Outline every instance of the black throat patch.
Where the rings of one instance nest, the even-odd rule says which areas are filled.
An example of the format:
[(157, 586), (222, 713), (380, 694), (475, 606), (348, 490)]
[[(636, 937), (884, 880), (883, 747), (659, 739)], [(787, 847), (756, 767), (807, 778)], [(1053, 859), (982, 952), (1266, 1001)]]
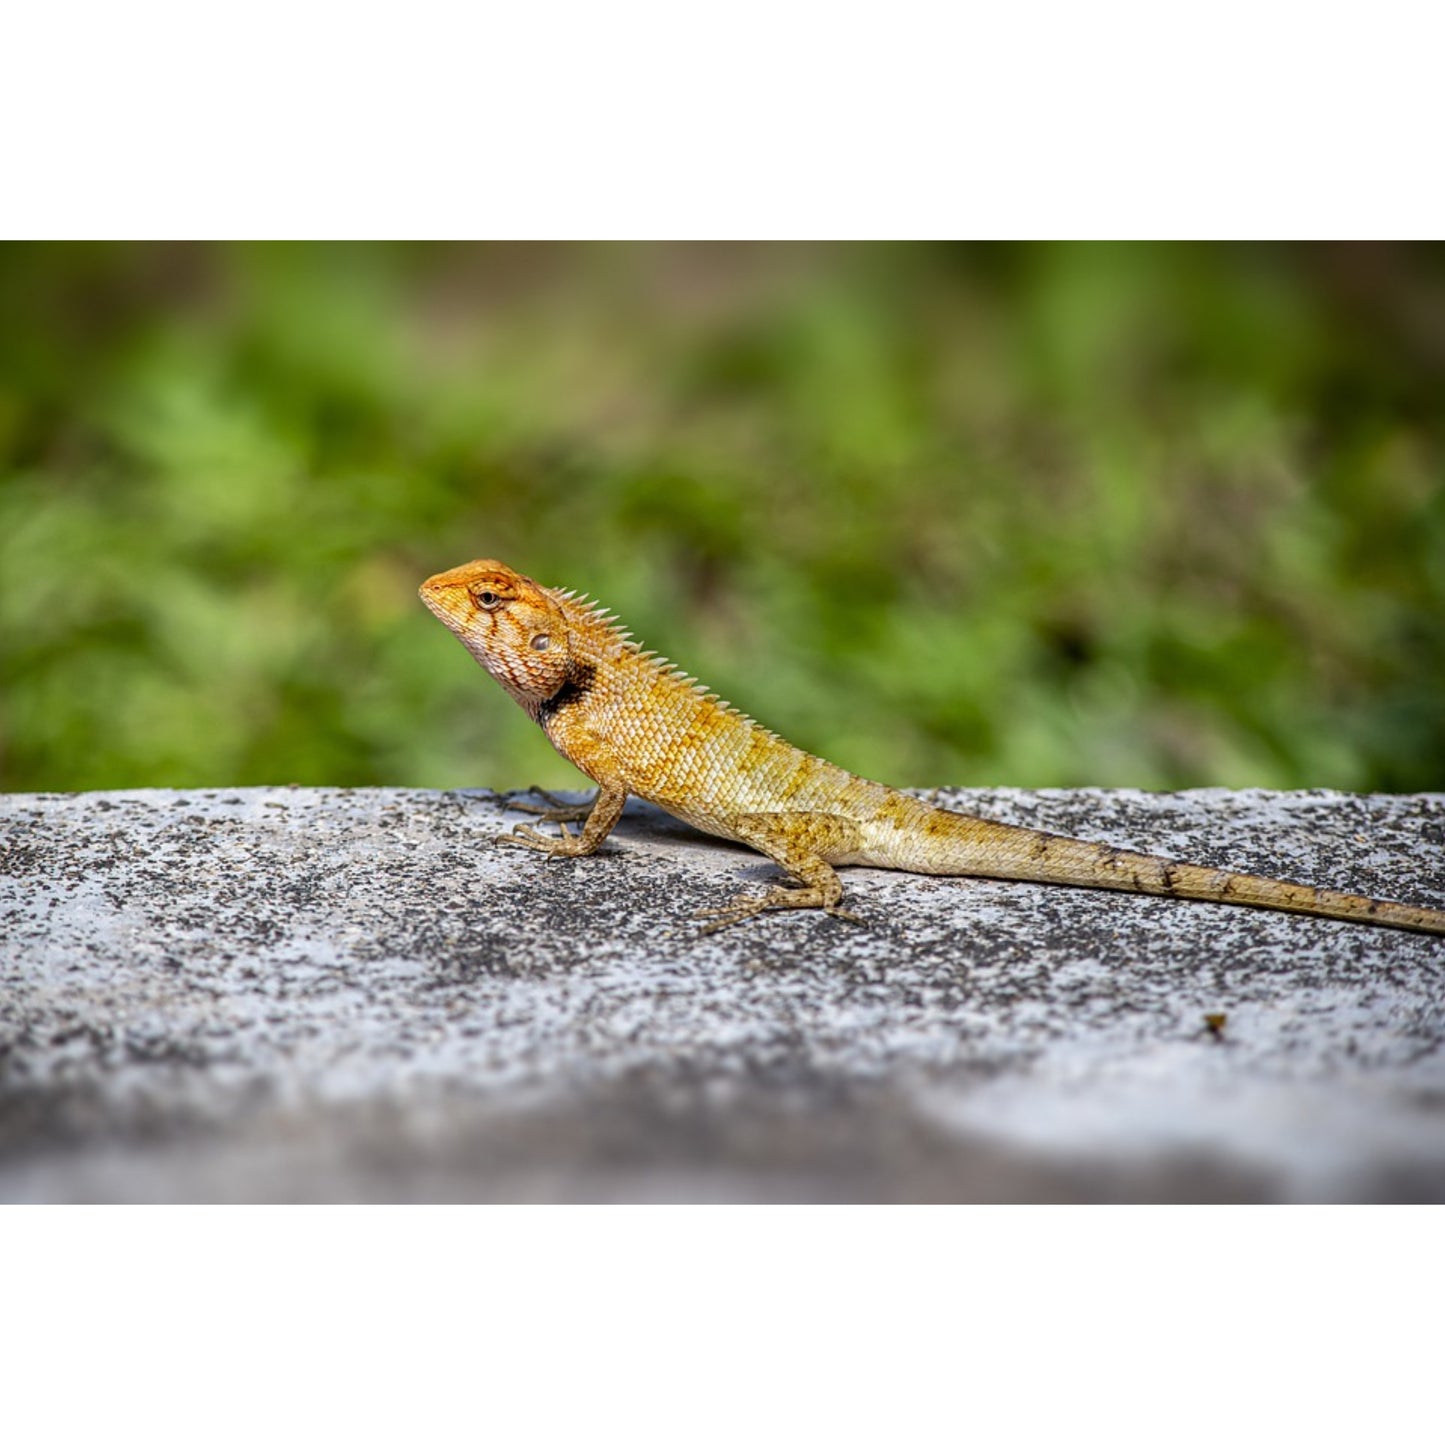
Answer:
[(573, 661), (569, 666), (566, 678), (557, 691), (537, 707), (537, 722), (545, 728), (558, 712), (581, 701), (591, 691), (597, 670), (593, 664)]

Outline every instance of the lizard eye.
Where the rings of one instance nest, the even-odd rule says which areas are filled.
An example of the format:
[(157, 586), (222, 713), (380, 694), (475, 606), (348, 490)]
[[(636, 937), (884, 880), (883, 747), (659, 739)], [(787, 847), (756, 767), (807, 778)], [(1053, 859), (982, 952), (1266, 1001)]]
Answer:
[(493, 610), (500, 605), (501, 599), (495, 592), (488, 590), (482, 590), (474, 594), (475, 599), (479, 606), (487, 610)]
[(548, 650), (550, 646), (550, 637), (545, 634), (540, 634), (535, 636), (531, 640), (531, 647), (539, 652)]

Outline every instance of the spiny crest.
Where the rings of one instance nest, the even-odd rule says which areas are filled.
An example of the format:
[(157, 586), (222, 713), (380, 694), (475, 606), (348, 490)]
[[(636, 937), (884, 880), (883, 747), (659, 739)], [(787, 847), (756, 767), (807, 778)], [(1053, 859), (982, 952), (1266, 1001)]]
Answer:
[(613, 655), (626, 655), (645, 665), (654, 676), (687, 688), (718, 707), (723, 712), (760, 729), (768, 738), (779, 741), (778, 735), (732, 704), (723, 699), (695, 677), (652, 649), (643, 649), (631, 632), (620, 625), (615, 614), (588, 595), (569, 590), (547, 588), (550, 595), (559, 602), (574, 621), (587, 628), (595, 628), (603, 634)]
[(619, 640), (630, 640), (631, 634), (618, 626), (616, 615), (588, 596), (574, 591), (544, 588), (556, 601), (564, 604), (564, 609), (574, 621), (586, 625), (594, 625), (611, 634)]

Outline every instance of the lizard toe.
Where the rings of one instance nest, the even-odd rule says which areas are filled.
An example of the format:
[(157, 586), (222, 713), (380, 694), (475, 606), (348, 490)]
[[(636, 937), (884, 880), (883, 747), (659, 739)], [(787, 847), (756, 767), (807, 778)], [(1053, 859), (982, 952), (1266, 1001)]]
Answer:
[(517, 800), (514, 795), (508, 795), (504, 806), (506, 810), (534, 815), (542, 822), (585, 822), (591, 813), (596, 801), (595, 797), (583, 804), (570, 804), (541, 788), (530, 788), (526, 792), (538, 795), (545, 800), (545, 806)]
[(530, 825), (519, 825), (509, 834), (499, 835), (495, 841), (502, 845), (521, 847), (542, 854), (548, 861), (580, 857), (591, 851), (584, 840), (572, 834), (562, 825), (562, 836), (548, 836)]
[(761, 913), (769, 906), (767, 898), (739, 896), (720, 908), (699, 910), (692, 915), (695, 920), (710, 920), (700, 931), (703, 935), (712, 933), (736, 923), (744, 921)]
[(510, 833), (500, 835), (494, 840), (498, 845), (518, 847), (537, 852), (550, 853), (554, 850), (556, 840), (549, 838), (530, 825), (519, 825)]

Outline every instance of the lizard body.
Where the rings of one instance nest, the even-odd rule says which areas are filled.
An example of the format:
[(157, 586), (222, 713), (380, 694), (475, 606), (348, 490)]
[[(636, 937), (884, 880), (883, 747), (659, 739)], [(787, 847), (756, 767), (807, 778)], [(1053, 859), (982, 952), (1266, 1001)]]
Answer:
[[(847, 919), (837, 866), (857, 864), (929, 874), (1034, 881), (1245, 905), (1445, 935), (1445, 911), (1191, 864), (940, 809), (815, 757), (788, 743), (632, 640), (611, 615), (573, 592), (547, 588), (494, 560), (478, 560), (432, 577), (419, 588), (422, 601), (544, 730), (555, 749), (599, 785), (597, 798), (589, 807), (543, 814), (561, 823), (558, 837), (523, 824), (501, 840), (558, 858), (593, 854), (618, 820), (629, 794), (648, 800), (702, 831), (746, 844), (774, 860), (798, 884), (739, 899), (710, 915), (718, 928), (772, 908), (818, 908)], [(572, 819), (586, 821), (579, 836), (567, 831)]]

